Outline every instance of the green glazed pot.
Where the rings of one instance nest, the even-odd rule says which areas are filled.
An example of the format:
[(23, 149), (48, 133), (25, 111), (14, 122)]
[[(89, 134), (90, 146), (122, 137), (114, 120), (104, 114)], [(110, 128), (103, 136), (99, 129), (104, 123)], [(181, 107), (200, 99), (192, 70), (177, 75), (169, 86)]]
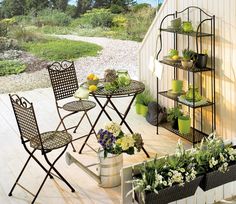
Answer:
[(172, 80), (172, 91), (177, 93), (181, 93), (182, 91), (183, 85), (183, 81), (181, 80)]
[(148, 110), (148, 106), (146, 106), (142, 104), (137, 104), (135, 105), (136, 107), (136, 113), (139, 114), (140, 114), (145, 117), (147, 114)]
[(179, 132), (182, 134), (189, 134), (190, 132), (191, 123), (191, 119), (188, 117), (181, 116), (178, 118), (178, 122)]
[(188, 21), (184, 21), (182, 25), (183, 31), (186, 32), (192, 32), (193, 30), (192, 23)]

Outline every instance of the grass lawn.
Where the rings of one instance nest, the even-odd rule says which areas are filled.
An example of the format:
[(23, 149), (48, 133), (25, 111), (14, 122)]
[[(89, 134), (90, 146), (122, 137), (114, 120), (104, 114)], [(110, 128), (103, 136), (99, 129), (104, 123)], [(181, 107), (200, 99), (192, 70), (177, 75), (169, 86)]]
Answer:
[(83, 42), (79, 41), (65, 40), (55, 39), (51, 39), (49, 40), (38, 42), (27, 42), (23, 44), (23, 48), (27, 51), (34, 54), (38, 57), (47, 60), (53, 60), (51, 61), (58, 60), (58, 61), (65, 60), (71, 60), (86, 56), (96, 56), (101, 49), (102, 51), (102, 47), (98, 45), (91, 43)]

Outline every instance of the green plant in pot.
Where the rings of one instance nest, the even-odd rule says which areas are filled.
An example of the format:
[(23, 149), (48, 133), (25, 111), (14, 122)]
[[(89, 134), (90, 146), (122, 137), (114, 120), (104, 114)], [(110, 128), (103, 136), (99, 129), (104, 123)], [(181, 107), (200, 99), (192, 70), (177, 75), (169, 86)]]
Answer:
[(175, 93), (181, 93), (182, 91), (183, 85), (183, 81), (181, 80), (172, 80), (172, 92)]
[(178, 117), (178, 122), (179, 132), (182, 134), (188, 134), (190, 133), (191, 121), (190, 116), (186, 115), (183, 115)]
[(189, 21), (183, 21), (182, 26), (182, 28), (184, 32), (188, 32), (188, 33), (193, 31), (193, 27), (191, 22)]
[(178, 127), (178, 118), (183, 115), (183, 114), (180, 108), (182, 107), (179, 106), (177, 107), (171, 108), (167, 110), (167, 121), (170, 122), (171, 122), (172, 128), (176, 130), (180, 129)]
[(148, 104), (153, 101), (154, 101), (154, 100), (149, 90), (145, 90), (145, 91), (141, 93), (136, 96), (135, 103), (136, 113), (139, 114), (140, 114), (145, 117), (147, 115), (148, 109)]
[(191, 50), (186, 49), (185, 48), (182, 52), (183, 57), (182, 58), (181, 63), (184, 68), (189, 68), (193, 67), (193, 63), (194, 59), (193, 61), (195, 54), (195, 52)]
[(196, 66), (199, 68), (205, 68), (207, 65), (208, 56), (207, 52), (208, 54), (207, 50), (204, 50), (203, 53), (201, 53), (197, 54)]

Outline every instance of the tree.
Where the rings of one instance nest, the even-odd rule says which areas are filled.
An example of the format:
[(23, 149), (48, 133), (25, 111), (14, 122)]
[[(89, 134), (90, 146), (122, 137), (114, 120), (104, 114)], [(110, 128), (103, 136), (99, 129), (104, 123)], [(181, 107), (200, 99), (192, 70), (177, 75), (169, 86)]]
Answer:
[(93, 1), (94, 0), (78, 0), (77, 3), (77, 7), (76, 16), (81, 16), (79, 15), (83, 14), (88, 10), (92, 9)]
[(95, 0), (94, 3), (94, 7), (97, 8), (103, 7), (104, 8), (110, 8), (110, 7), (115, 5), (118, 6), (122, 7), (123, 9), (127, 10), (129, 7), (130, 6), (136, 3), (136, 0)]
[(3, 0), (2, 3), (1, 9), (2, 9), (3, 16), (8, 18), (11, 17), (15, 16), (16, 15), (21, 15), (25, 14), (26, 2), (25, 0)]
[(68, 0), (51, 0), (52, 6), (54, 8), (59, 10), (64, 11), (67, 9), (68, 4)]
[(47, 0), (39, 0), (41, 1), (35, 0), (25, 0), (27, 1), (26, 3), (28, 11), (29, 12), (33, 12), (34, 15), (37, 16), (37, 13), (42, 10), (42, 9), (50, 7), (49, 6), (49, 1)]

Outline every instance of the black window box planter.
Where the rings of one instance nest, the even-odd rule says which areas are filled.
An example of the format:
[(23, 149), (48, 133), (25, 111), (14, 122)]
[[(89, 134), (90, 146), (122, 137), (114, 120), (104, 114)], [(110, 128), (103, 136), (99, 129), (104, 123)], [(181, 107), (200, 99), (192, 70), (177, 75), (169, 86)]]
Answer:
[(200, 184), (200, 188), (201, 187), (203, 191), (206, 191), (219, 186), (236, 180), (236, 164), (234, 164), (229, 166), (229, 171), (223, 173), (217, 170), (217, 171), (210, 172), (205, 175), (202, 180)]
[(175, 185), (159, 191), (159, 193), (157, 194), (153, 192), (146, 192), (145, 197), (144, 195), (145, 202), (143, 202), (141, 195), (141, 193), (137, 192), (135, 192), (135, 197), (136, 201), (140, 204), (165, 204), (188, 197), (194, 195), (203, 177), (204, 176), (200, 176), (195, 179), (189, 182), (186, 182), (183, 186)]

